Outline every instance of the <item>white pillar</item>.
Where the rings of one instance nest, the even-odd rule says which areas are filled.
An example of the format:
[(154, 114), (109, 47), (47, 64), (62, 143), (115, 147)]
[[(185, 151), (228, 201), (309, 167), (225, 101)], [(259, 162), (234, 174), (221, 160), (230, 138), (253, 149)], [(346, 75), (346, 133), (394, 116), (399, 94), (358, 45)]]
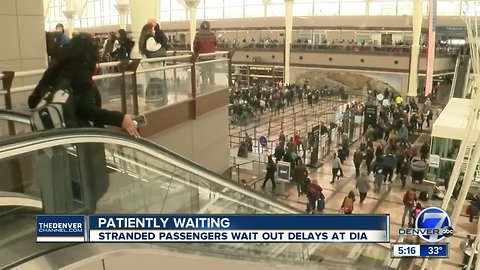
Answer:
[(160, 4), (158, 0), (131, 0), (129, 1), (131, 20), (131, 24), (132, 38), (135, 42), (135, 46), (132, 50), (132, 58), (141, 58), (138, 48), (138, 41), (142, 27), (147, 23), (148, 19), (154, 18), (158, 18), (158, 13), (160, 9)]
[(64, 10), (63, 13), (67, 20), (67, 22), (64, 29), (68, 37), (71, 38), (73, 33), (74, 33), (75, 29), (74, 25), (74, 21), (75, 11), (69, 10)]
[(414, 0), (414, 7), (412, 19), (413, 33), (413, 42), (411, 48), (411, 59), (409, 75), (408, 93), (407, 94), (408, 96), (413, 97), (417, 96), (418, 80), (418, 67), (420, 48), (420, 40), (422, 24), (423, 16), (423, 10), (422, 8), (423, 0)]
[(196, 8), (195, 6), (191, 6), (190, 8), (189, 6), (189, 18), (190, 40), (190, 49), (193, 53), (193, 43), (195, 38), (196, 32)]
[(193, 44), (197, 29), (196, 24), (196, 9), (200, 1), (201, 0), (184, 0), (185, 4), (189, 11), (189, 18), (190, 38), (190, 46), (192, 53), (193, 51)]
[(285, 0), (285, 35), (285, 53), (284, 76), (284, 84), (290, 84), (290, 55), (292, 40), (293, 18), (292, 12), (293, 10), (293, 1), (295, 0)]
[(264, 11), (264, 17), (267, 17), (267, 8), (268, 4), (272, 1), (270, 0), (263, 0), (264, 7), (263, 5)]
[(129, 11), (129, 4), (124, 2), (125, 1), (117, 0), (117, 4), (115, 5), (114, 6), (118, 12), (119, 16), (119, 28), (122, 29), (126, 29), (128, 13)]

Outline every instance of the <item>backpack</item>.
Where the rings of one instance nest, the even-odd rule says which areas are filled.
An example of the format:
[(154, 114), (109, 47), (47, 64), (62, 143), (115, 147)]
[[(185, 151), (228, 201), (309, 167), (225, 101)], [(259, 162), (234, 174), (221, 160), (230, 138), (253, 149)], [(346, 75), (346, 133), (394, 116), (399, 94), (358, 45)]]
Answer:
[(345, 214), (350, 213), (353, 211), (353, 199), (348, 197), (346, 197), (343, 204), (343, 210)]
[(417, 208), (413, 211), (412, 216), (414, 220), (415, 221), (418, 216), (422, 210), (423, 209), (419, 209)]
[(307, 197), (310, 198), (317, 198), (318, 192), (317, 188), (313, 185), (309, 185), (307, 189)]
[(33, 131), (40, 131), (52, 129), (78, 127), (78, 123), (75, 110), (75, 103), (70, 80), (66, 79), (61, 79), (55, 87), (51, 87), (44, 96), (36, 107), (31, 116), (30, 121)]
[(325, 207), (325, 200), (320, 198), (321, 199), (318, 199), (316, 204), (317, 210), (318, 211), (323, 211)]

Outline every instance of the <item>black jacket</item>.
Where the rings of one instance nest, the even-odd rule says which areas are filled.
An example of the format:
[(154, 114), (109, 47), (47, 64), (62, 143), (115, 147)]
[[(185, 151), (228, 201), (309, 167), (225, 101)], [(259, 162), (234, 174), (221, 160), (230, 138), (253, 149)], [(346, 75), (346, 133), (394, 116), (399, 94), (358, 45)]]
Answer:
[(156, 24), (155, 28), (155, 33), (154, 38), (156, 42), (161, 44), (163, 48), (164, 48), (167, 50), (169, 46), (168, 44), (168, 40), (164, 32), (159, 28), (159, 24)]
[(28, 99), (28, 105), (31, 109), (35, 108), (48, 91), (50, 87), (55, 87), (56, 83), (61, 79), (66, 79), (70, 80), (75, 102), (75, 109), (79, 127), (90, 127), (88, 126), (102, 127), (106, 125), (121, 127), (124, 115), (123, 113), (116, 111), (112, 111), (101, 108), (101, 98), (99, 90), (95, 85), (92, 79), (93, 72), (88, 69), (84, 64), (80, 62), (68, 63), (61, 64), (48, 68), (43, 75), (41, 79)]

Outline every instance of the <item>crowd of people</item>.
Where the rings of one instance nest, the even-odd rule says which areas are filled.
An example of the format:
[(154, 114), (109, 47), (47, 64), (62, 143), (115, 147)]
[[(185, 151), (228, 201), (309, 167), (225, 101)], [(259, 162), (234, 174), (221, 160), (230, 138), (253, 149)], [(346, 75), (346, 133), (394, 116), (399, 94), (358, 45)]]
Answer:
[[(341, 166), (351, 156), (355, 169), (356, 187), (360, 195), (359, 201), (360, 205), (365, 201), (368, 192), (373, 188), (373, 193), (381, 193), (383, 185), (388, 185), (398, 178), (404, 190), (407, 185), (407, 177), (411, 177), (413, 183), (421, 183), (425, 176), (430, 149), (429, 143), (425, 142), (420, 145), (415, 145), (412, 140), (425, 127), (432, 126), (433, 110), (430, 103), (426, 102), (420, 106), (413, 100), (407, 102), (397, 99), (398, 95), (386, 89), (382, 94), (388, 102), (376, 98), (380, 94), (376, 91), (371, 92), (367, 102), (350, 103), (348, 110), (352, 110), (357, 114), (364, 114), (365, 104), (374, 104), (378, 106), (378, 113), (376, 123), (367, 127), (363, 134), (363, 138), (352, 154), (350, 154), (351, 143), (348, 135), (342, 131), (343, 125), (335, 126), (341, 133), (338, 150), (332, 154), (331, 161), (332, 178), (330, 183), (334, 184), (345, 176)], [(308, 212), (313, 213), (325, 207), (324, 197), (322, 193), (322, 188), (315, 182), (310, 180), (305, 165), (305, 151), (311, 147), (311, 138), (296, 133), (288, 139), (282, 131), (279, 136), (278, 143), (272, 157), (269, 157), (269, 163), (264, 185), (269, 181), (273, 181), (274, 168), (277, 161), (290, 162), (292, 173), (292, 180), (297, 186), (298, 196), (306, 195), (308, 199)], [(409, 217), (408, 224), (412, 224), (414, 217), (415, 209), (421, 207), (416, 197), (412, 201), (409, 194), (414, 191), (407, 189), (404, 201), (405, 209), (404, 218)], [(355, 194), (352, 190), (345, 198), (341, 206), (342, 212), (346, 214), (352, 213), (356, 201)], [(321, 134), (329, 134), (332, 127), (321, 123)], [(420, 197), (426, 196), (420, 193)], [(373, 182), (373, 187), (369, 184)]]
[(296, 83), (283, 85), (281, 81), (271, 81), (267, 80), (263, 83), (255, 83), (251, 86), (247, 87), (236, 86), (230, 90), (231, 118), (234, 123), (240, 120), (246, 120), (268, 111), (274, 116), (279, 115), (284, 112), (285, 108), (297, 102), (303, 105), (303, 103), (311, 107), (319, 103), (322, 97), (327, 97), (339, 94), (344, 100), (346, 97), (345, 91), (341, 86), (339, 89), (326, 87), (320, 88), (310, 86), (308, 81), (301, 85)]

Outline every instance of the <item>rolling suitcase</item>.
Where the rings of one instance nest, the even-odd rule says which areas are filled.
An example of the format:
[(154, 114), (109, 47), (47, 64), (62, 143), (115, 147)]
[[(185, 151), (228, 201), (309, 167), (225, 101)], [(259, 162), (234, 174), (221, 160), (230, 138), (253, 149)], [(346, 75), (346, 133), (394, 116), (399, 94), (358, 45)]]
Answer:
[(419, 195), (419, 200), (424, 201), (428, 201), (429, 197), (429, 194), (427, 192), (423, 191), (421, 191)]

